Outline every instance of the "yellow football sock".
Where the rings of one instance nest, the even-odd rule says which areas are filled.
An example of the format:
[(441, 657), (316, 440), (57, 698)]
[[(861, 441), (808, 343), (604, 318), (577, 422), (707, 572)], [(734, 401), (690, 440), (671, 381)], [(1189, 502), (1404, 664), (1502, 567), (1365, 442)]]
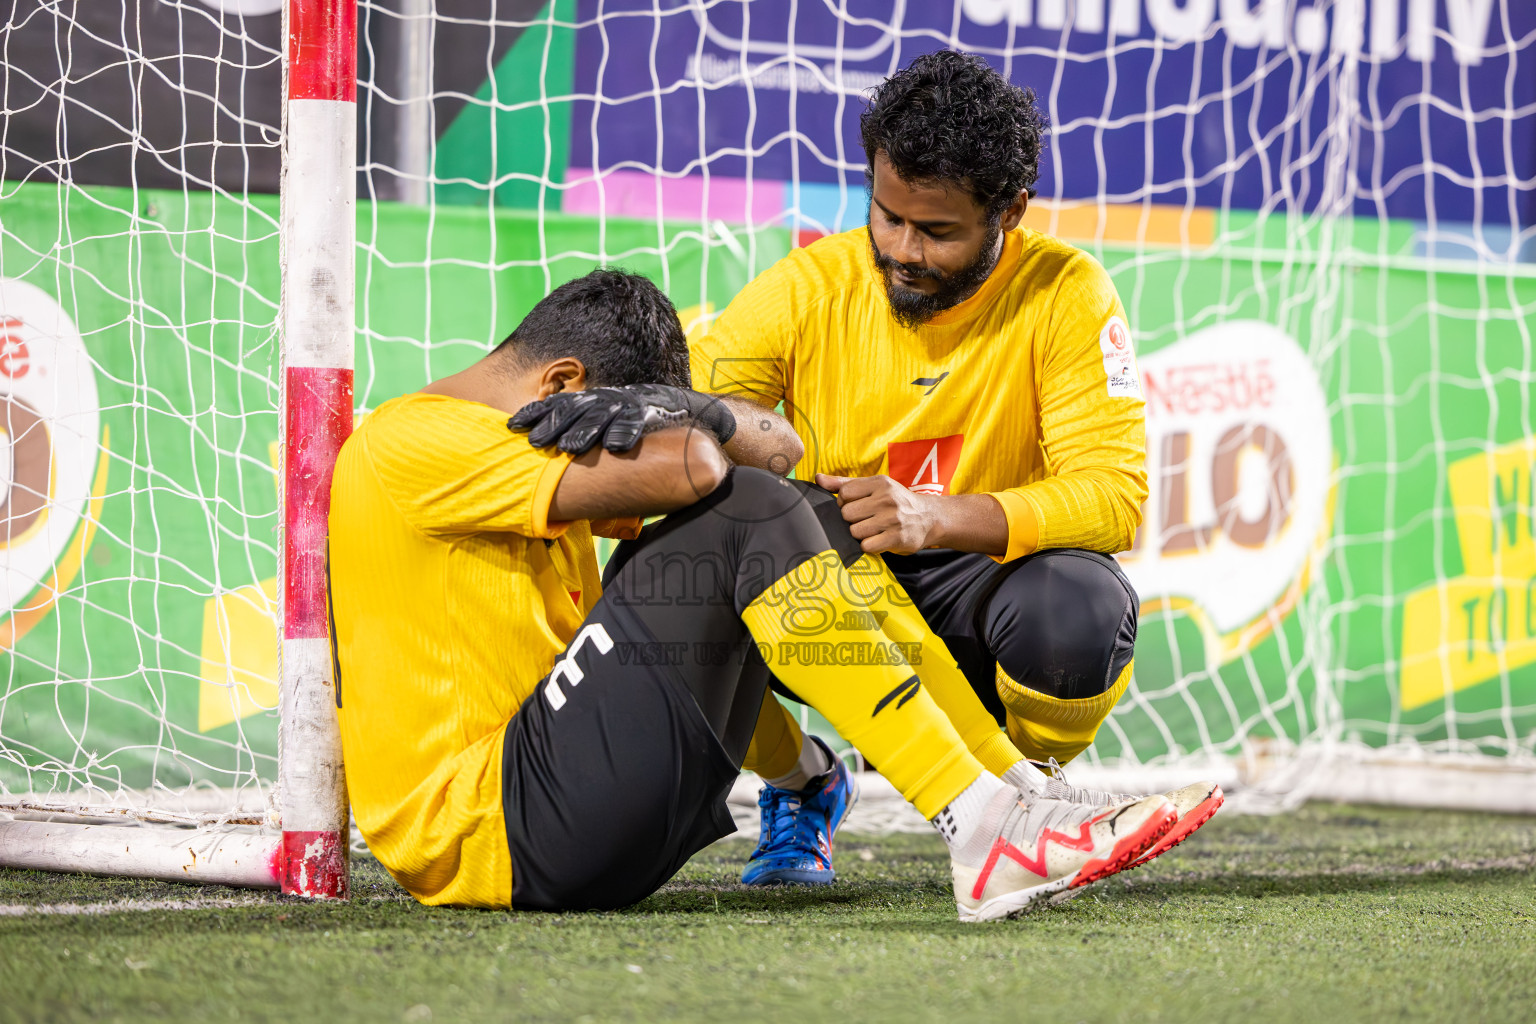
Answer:
[(998, 693), (1007, 710), (1007, 731), (1014, 744), (1030, 758), (1037, 761), (1046, 761), (1054, 757), (1058, 763), (1065, 764), (1084, 750), (1093, 742), (1099, 728), (1127, 688), (1132, 672), (1132, 663), (1127, 666), (1108, 690), (1094, 697), (1071, 700), (1056, 698), (1025, 687), (1008, 676), (999, 665), (997, 672)]
[(868, 604), (834, 551), (828, 550), (800, 564), (759, 595), (743, 612), (741, 617), (761, 647), (771, 670), (865, 756), (925, 818), (931, 819), (985, 771), (908, 663), (903, 648), (876, 626)]
[(887, 637), (902, 644), (920, 644), (920, 655), (913, 665), (927, 690), (956, 729), (965, 745), (987, 770), (1000, 777), (1024, 757), (982, 703), (941, 639), (933, 631), (880, 556), (865, 554), (847, 569), (859, 596), (865, 599)]
[(770, 688), (765, 693), (756, 727), (743, 763), (743, 768), (754, 772), (764, 779), (784, 777), (796, 769), (804, 737), (790, 710), (783, 705)]

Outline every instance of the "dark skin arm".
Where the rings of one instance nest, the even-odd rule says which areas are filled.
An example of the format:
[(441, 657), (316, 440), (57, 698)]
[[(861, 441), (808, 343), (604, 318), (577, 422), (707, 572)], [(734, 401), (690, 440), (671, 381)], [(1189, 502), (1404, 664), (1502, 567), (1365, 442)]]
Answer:
[(593, 520), (661, 515), (689, 506), (714, 491), (723, 480), (730, 465), (713, 438), (703, 431), (683, 428), (658, 431), (645, 436), (628, 452), (614, 453), (598, 448), (581, 455), (566, 469), (552, 499), (549, 515), (550, 521)]
[(784, 417), (747, 398), (722, 395), (721, 400), (736, 418), (738, 429), (724, 447), (724, 453), (736, 464), (764, 469), (786, 477), (804, 455), (804, 446), (793, 427)]
[[(712, 436), (700, 429), (674, 428), (646, 435), (627, 453), (612, 453), (598, 447), (577, 458), (564, 472), (553, 496), (548, 518), (552, 521), (593, 520), (661, 515), (686, 507), (716, 490), (731, 465)], [(585, 366), (577, 359), (565, 357), (515, 373), (515, 365), (490, 355), (463, 371), (428, 385), (421, 391), (482, 403), (511, 415), (526, 404), (565, 390), (583, 390), (587, 385)]]
[(852, 524), (850, 532), (866, 553), (894, 552), (905, 554), (934, 546), (993, 555), (1005, 555), (1008, 543), (1008, 524), (1001, 505), (988, 494), (930, 495), (913, 492), (887, 476), (845, 478), (817, 473), (816, 484), (837, 494), (844, 520)]

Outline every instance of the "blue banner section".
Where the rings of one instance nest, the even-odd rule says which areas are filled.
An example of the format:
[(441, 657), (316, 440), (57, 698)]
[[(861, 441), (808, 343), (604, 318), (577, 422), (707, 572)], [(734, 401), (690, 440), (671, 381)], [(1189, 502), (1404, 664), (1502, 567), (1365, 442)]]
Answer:
[(1475, 222), (1502, 231), (1536, 221), (1536, 61), (1521, 52), (1536, 35), (1536, 5), (1518, 0), (981, 0), (847, 0), (801, 3), (679, 0), (580, 0), (575, 80), (571, 166), (832, 184), (862, 189), (864, 161), (857, 123), (867, 90), (920, 54), (949, 45), (981, 54), (1018, 85), (1034, 87), (1055, 128), (1041, 171), (1041, 195), (1259, 210), (1315, 210), (1424, 221)]

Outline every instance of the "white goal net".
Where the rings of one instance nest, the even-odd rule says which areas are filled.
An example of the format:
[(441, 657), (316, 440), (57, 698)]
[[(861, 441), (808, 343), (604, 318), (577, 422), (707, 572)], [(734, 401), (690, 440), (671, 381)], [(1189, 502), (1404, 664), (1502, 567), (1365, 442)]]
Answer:
[[(1536, 9), (1508, 0), (943, 0), (939, 1), (369, 0), (357, 6), (355, 405), (360, 412), (469, 364), (553, 285), (605, 262), (652, 275), (699, 331), (749, 279), (800, 243), (863, 224), (866, 208), (857, 120), (866, 90), (916, 55), (947, 45), (980, 54), (1037, 96), (1053, 127), (1027, 223), (1087, 248), (1111, 271), (1132, 323), (1148, 398), (1150, 498), (1136, 547), (1121, 557), (1143, 600), (1134, 686), (1081, 762), (1097, 778), (1158, 779), (1204, 770), (1280, 802), (1319, 793), (1430, 801), (1465, 795), (1455, 765), (1483, 780), (1512, 777), (1536, 760), (1536, 415), (1532, 411), (1536, 230)], [(15, 0), (0, 7), (0, 393), (4, 393), (5, 673), (0, 685), (0, 814), (275, 827), (281, 614), (282, 180), (285, 25), (282, 0)], [(1410, 789), (1376, 788), (1382, 762), (1412, 769)], [(1529, 786), (1488, 805), (1529, 808)]]

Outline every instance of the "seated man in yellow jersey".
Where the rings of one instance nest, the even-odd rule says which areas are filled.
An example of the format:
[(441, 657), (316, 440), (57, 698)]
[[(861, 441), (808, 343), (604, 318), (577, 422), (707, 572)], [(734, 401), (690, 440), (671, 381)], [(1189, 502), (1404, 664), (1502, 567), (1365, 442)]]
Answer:
[[(1139, 600), (1111, 554), (1129, 548), (1147, 495), (1142, 394), (1124, 309), (1106, 272), (1087, 253), (1019, 225), (1033, 191), (1046, 128), (1031, 93), (1012, 85), (980, 58), (945, 50), (918, 58), (875, 90), (861, 121), (870, 197), (869, 225), (799, 248), (748, 285), (692, 347), (693, 380), (703, 392), (749, 397), (769, 409), (780, 404), (807, 446), (796, 475), (834, 490), (863, 552), (885, 554), (884, 561), (1014, 743), (1001, 756), (1066, 763), (1089, 745), (1130, 680)], [(743, 878), (749, 882), (830, 880), (822, 826), (797, 819), (815, 794), (790, 791), (802, 773), (763, 790), (765, 836)], [(1184, 817), (1160, 852), (1208, 819), (1222, 802), (1213, 784), (1169, 793)], [(1049, 794), (1103, 803), (1119, 797), (1064, 786), (1048, 782)], [(1020, 789), (1040, 783), (1027, 766), (1012, 774), (992, 765)]]
[[(829, 492), (755, 468), (730, 466), (720, 444), (740, 459), (766, 458), (760, 425), (773, 417), (748, 403), (723, 403), (688, 390), (687, 345), (672, 304), (643, 277), (601, 270), (553, 290), (493, 352), (468, 369), (378, 407), (341, 449), (332, 489), (330, 545), (338, 710), (352, 809), (369, 846), (398, 881), (423, 903), (559, 910), (624, 906), (651, 894), (698, 849), (734, 829), (724, 799), (742, 765), (757, 767), (751, 738), (775, 730), (781, 708), (768, 691), (769, 667), (870, 758), (920, 812), (938, 822), (949, 848), (962, 920), (1000, 918), (1125, 867), (1167, 834), (1176, 814), (1162, 796), (1102, 808), (1019, 793), (984, 768), (890, 634), (869, 626), (855, 639), (883, 653), (832, 674), (777, 655), (824, 618), (872, 622), (870, 588), (848, 571), (864, 557)], [(592, 534), (625, 535), (599, 582)], [(737, 431), (734, 408), (752, 413), (751, 430)], [(666, 516), (640, 530), (639, 517)]]

